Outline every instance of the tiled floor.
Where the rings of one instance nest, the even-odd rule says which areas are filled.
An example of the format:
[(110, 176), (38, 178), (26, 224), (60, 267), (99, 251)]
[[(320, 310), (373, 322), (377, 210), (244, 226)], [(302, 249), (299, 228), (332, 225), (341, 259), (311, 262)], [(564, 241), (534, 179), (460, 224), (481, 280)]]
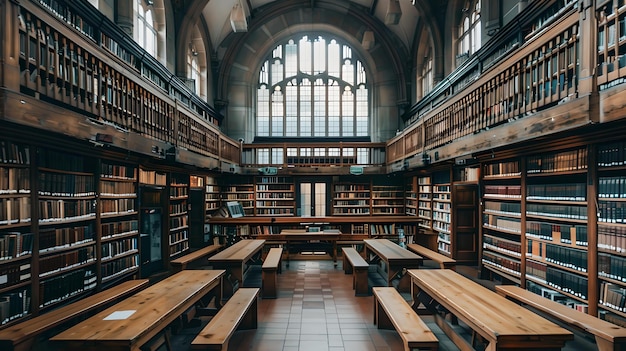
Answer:
[[(379, 330), (373, 323), (373, 297), (355, 297), (350, 276), (345, 275), (340, 264), (334, 268), (332, 261), (314, 260), (310, 261), (291, 261), (290, 267), (283, 267), (283, 272), (279, 277), (279, 293), (277, 299), (260, 299), (258, 330), (238, 331), (232, 339), (229, 350), (284, 351), (324, 351), (355, 350), (362, 351), (403, 350), (402, 340), (395, 331)], [(183, 330), (173, 337), (173, 349), (177, 351), (188, 351), (190, 342), (201, 328), (197, 327)], [(425, 320), (440, 340), (440, 351), (459, 350), (426, 315)], [(594, 345), (577, 337), (576, 342), (569, 342), (564, 351), (592, 350)], [(253, 274), (244, 286), (260, 286), (260, 274)]]

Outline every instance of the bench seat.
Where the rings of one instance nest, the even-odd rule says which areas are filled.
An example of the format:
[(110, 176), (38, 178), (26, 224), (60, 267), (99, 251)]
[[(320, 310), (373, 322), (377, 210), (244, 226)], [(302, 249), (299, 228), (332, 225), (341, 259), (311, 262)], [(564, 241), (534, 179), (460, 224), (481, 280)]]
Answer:
[(220, 245), (210, 245), (205, 247), (204, 247), (177, 258), (171, 261), (171, 264), (174, 270), (174, 272), (178, 272), (188, 268), (186, 267), (193, 262), (201, 259), (201, 258), (209, 256), (218, 251), (223, 247)]
[(359, 253), (356, 249), (349, 247), (342, 248), (343, 256), (343, 265), (345, 274), (353, 274), (353, 288), (355, 291), (355, 296), (369, 296), (368, 283), (368, 276), (369, 264)]
[(217, 313), (194, 339), (191, 344), (191, 349), (196, 350), (228, 350), (228, 343), (233, 334), (236, 330), (257, 329), (258, 311), (258, 302), (259, 288), (239, 288), (228, 301)]
[(263, 298), (277, 298), (278, 273), (282, 272), (281, 262), (283, 250), (282, 248), (271, 248), (268, 253), (262, 265), (262, 284)]
[(107, 306), (148, 286), (150, 281), (146, 279), (133, 280), (126, 281), (102, 291), (86, 297), (82, 299), (14, 325), (4, 329), (0, 330), (0, 349), (6, 351), (30, 350), (37, 336), (53, 328), (96, 310)]
[(456, 260), (427, 248), (418, 244), (408, 244), (407, 248), (418, 255), (438, 263), (441, 269), (455, 269), (456, 264)]
[(395, 329), (403, 340), (405, 351), (416, 350), (437, 350), (439, 341), (431, 330), (421, 319), (395, 288), (391, 287), (373, 287), (374, 301), (374, 323), (377, 324), (379, 329)]
[(596, 317), (576, 310), (541, 296), (517, 286), (507, 285), (499, 285), (495, 287), (497, 293), (510, 299), (532, 307), (571, 326), (575, 329), (582, 330), (595, 336), (596, 343), (599, 351), (612, 350), (626, 350), (626, 329), (600, 319)]

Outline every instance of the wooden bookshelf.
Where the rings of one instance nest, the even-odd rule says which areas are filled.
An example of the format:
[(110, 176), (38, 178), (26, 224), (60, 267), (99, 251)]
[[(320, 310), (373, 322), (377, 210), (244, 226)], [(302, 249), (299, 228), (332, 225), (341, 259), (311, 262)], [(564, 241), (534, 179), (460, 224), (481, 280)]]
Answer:
[(482, 237), (481, 260), (482, 266), (486, 269), (503, 276), (512, 281), (519, 283), (521, 278), (522, 254), (522, 214), (521, 210), (522, 202), (522, 191), (520, 165), (520, 160), (506, 160), (483, 164), (482, 205)]
[(371, 211), (371, 189), (369, 181), (368, 183), (337, 183), (333, 185), (333, 215), (353, 216), (356, 215), (370, 215)]
[(599, 294), (599, 311), (602, 318), (623, 326), (626, 325), (626, 265), (626, 177), (624, 173), (626, 166), (626, 142), (619, 141), (599, 145), (597, 149), (598, 185), (597, 195), (598, 199), (598, 221), (597, 235)]
[(131, 275), (137, 274), (139, 267), (139, 241), (137, 192), (138, 168), (133, 165), (120, 164), (108, 161), (102, 161), (100, 165), (99, 198), (100, 234), (100, 254), (99, 258), (100, 268), (100, 282), (104, 284)]
[(220, 187), (217, 183), (215, 177), (211, 176), (204, 177), (205, 186), (204, 184), (205, 206), (205, 217), (207, 221), (213, 213), (219, 209), (222, 204)]
[(170, 257), (175, 257), (189, 250), (189, 221), (188, 210), (189, 190), (190, 180), (189, 175), (177, 174), (173, 173), (170, 175), (169, 194), (169, 253)]
[(37, 304), (39, 309), (51, 308), (66, 300), (83, 294), (96, 288), (97, 282), (96, 260), (97, 256), (96, 243), (96, 199), (95, 169), (94, 159), (41, 147), (37, 149), (38, 171), (38, 201), (39, 207), (38, 222), (37, 254), (35, 258), (38, 266), (38, 287), (40, 294)]
[(255, 214), (258, 216), (295, 216), (295, 202), (294, 181), (292, 177), (276, 176), (260, 176), (255, 178)]
[(0, 325), (24, 318), (32, 313), (31, 304), (32, 253), (34, 236), (31, 230), (31, 197), (30, 146), (0, 138), (0, 274), (6, 278), (0, 286)]
[(405, 214), (411, 216), (418, 216), (418, 195), (417, 176), (409, 176), (405, 178)]
[(402, 185), (379, 185), (373, 184), (371, 192), (371, 201), (372, 215), (401, 215), (405, 213), (404, 189)]
[(432, 185), (430, 176), (418, 176), (418, 217), (422, 220), (418, 226), (427, 230), (432, 230)]
[(224, 202), (232, 201), (236, 201), (242, 204), (246, 216), (251, 216), (255, 214), (255, 191), (254, 180), (250, 177), (240, 177), (235, 179), (221, 187), (222, 193), (222, 198)]

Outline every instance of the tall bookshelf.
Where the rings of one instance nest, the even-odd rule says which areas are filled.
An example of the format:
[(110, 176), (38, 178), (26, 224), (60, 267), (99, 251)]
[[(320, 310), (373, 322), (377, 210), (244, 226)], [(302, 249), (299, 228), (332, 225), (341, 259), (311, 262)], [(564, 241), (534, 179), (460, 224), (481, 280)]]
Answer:
[(370, 183), (335, 183), (333, 190), (333, 215), (370, 215), (371, 211), (371, 202)]
[(220, 187), (217, 183), (215, 177), (211, 176), (204, 177), (205, 211), (205, 218), (208, 220), (213, 213), (219, 209), (222, 204), (221, 197)]
[(240, 202), (242, 204), (246, 216), (253, 216), (255, 213), (255, 191), (254, 180), (250, 177), (240, 177), (221, 187), (222, 193), (222, 199), (227, 202), (234, 201)]
[(626, 166), (626, 142), (620, 141), (598, 145), (597, 161), (598, 171), (598, 189), (597, 193), (598, 207), (598, 223), (597, 236), (599, 293), (599, 313), (602, 318), (622, 326), (626, 326), (626, 180), (625, 172)]
[(379, 185), (373, 184), (371, 192), (371, 203), (372, 215), (401, 215), (405, 214), (404, 190), (402, 185)]
[(255, 214), (258, 216), (294, 216), (295, 212), (295, 201), (294, 182), (292, 177), (278, 176), (260, 176), (255, 178)]
[(526, 158), (526, 214), (526, 270), (527, 288), (544, 292), (548, 289), (568, 298), (570, 304), (584, 311), (588, 305), (588, 278), (587, 225), (588, 221), (587, 194), (588, 155), (586, 147), (577, 149), (530, 156)]
[(428, 230), (432, 230), (432, 189), (431, 176), (418, 176), (418, 216), (421, 220), (419, 226), (424, 229)]
[(522, 236), (521, 224), (522, 218), (522, 190), (520, 164), (520, 160), (506, 160), (497, 162), (488, 163), (483, 166), (482, 233), (482, 247), (481, 262), (485, 268), (519, 283), (521, 278)]
[(0, 275), (6, 278), (0, 284), (0, 326), (27, 316), (31, 313), (31, 291), (33, 236), (31, 229), (31, 195), (30, 150), (29, 146), (7, 140), (0, 139)]
[(99, 194), (100, 238), (100, 281), (104, 284), (126, 276), (136, 274), (139, 269), (139, 242), (138, 219), (137, 188), (138, 167), (103, 160), (100, 167)]
[(416, 184), (417, 178), (414, 176), (410, 176), (405, 178), (405, 214), (411, 216), (417, 216), (418, 208), (418, 193), (417, 182)]
[(170, 257), (175, 257), (189, 250), (189, 222), (188, 207), (190, 179), (189, 175), (171, 173), (170, 175), (169, 194), (169, 253)]
[(38, 287), (40, 295), (37, 301), (40, 309), (53, 307), (60, 303), (94, 289), (97, 284), (96, 257), (96, 189), (93, 159), (41, 147), (37, 149), (38, 171), (38, 202), (39, 206), (38, 223), (39, 229), (37, 241), (38, 254), (35, 258), (38, 263)]
[(438, 233), (437, 247), (439, 252), (449, 256), (452, 256), (452, 219), (451, 210), (452, 206), (451, 181), (449, 172), (443, 171), (434, 174), (433, 178), (431, 210), (432, 216), (432, 229)]

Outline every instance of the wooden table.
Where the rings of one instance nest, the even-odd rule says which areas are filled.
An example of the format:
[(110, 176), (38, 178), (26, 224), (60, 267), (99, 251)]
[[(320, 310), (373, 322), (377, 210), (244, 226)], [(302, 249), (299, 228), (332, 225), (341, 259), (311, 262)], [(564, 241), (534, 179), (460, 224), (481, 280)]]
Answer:
[(241, 240), (207, 259), (214, 269), (224, 269), (226, 272), (226, 277), (222, 285), (222, 298), (226, 299), (231, 296), (239, 285), (243, 284), (244, 279), (248, 262), (257, 255), (259, 256), (266, 240)]
[(224, 274), (224, 270), (195, 270), (179, 272), (145, 289), (68, 329), (50, 339), (61, 350), (101, 351), (137, 350), (156, 335), (160, 333), (186, 310), (192, 306), (209, 292), (215, 289), (216, 293), (220, 292), (219, 288)]
[(458, 335), (448, 323), (440, 314), (443, 308), (457, 318), (461, 320), (484, 339), (487, 344), (485, 350), (489, 351), (502, 350), (524, 350), (539, 349), (544, 351), (549, 350), (561, 350), (567, 340), (573, 339), (573, 334), (568, 331), (471, 280), (449, 269), (425, 270), (408, 270), (412, 283), (412, 294), (415, 302), (413, 306), (416, 311), (420, 302), (424, 304), (428, 310), (434, 313), (435, 321), (461, 350), (472, 349), (472, 345)]
[(286, 265), (289, 266), (290, 256), (290, 246), (300, 242), (312, 243), (319, 242), (329, 242), (332, 246), (332, 250), (331, 254), (334, 264), (337, 265), (337, 241), (343, 238), (344, 236), (339, 230), (328, 230), (316, 232), (308, 232), (304, 229), (301, 230), (297, 229), (284, 229), (278, 234), (259, 235), (257, 238), (262, 238), (269, 243), (274, 241), (284, 243), (287, 256)]
[(364, 239), (366, 251), (366, 258), (370, 259), (370, 254), (373, 254), (382, 260), (386, 264), (385, 271), (379, 273), (384, 276), (386, 273), (387, 281), (387, 286), (393, 286), (392, 281), (396, 276), (400, 276), (400, 282), (398, 286), (398, 290), (403, 291), (408, 291), (410, 287), (410, 279), (404, 273), (404, 269), (417, 268), (422, 264), (423, 258), (420, 256), (401, 247), (397, 244), (387, 239)]

